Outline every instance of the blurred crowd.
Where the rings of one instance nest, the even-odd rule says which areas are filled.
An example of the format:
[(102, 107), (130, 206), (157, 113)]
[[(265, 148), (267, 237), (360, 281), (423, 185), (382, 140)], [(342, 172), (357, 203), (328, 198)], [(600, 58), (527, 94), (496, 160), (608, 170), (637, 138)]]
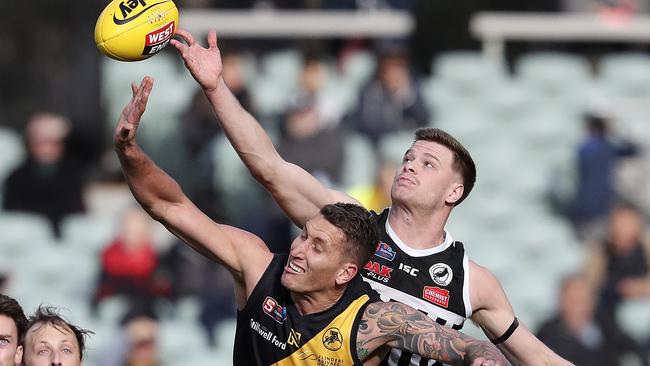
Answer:
[[(312, 49), (300, 49), (300, 69), (288, 98), (274, 113), (257, 105), (247, 78), (246, 56), (257, 43), (223, 42), (224, 79), (242, 105), (266, 125), (282, 157), (306, 169), (326, 185), (345, 189), (370, 209), (378, 211), (390, 204), (391, 179), (401, 158), (384, 147), (391, 137), (433, 124), (439, 112), (426, 103), (422, 85), (435, 54), (454, 49), (477, 49), (466, 28), (468, 16), (478, 9), (559, 11), (563, 10), (647, 12), (649, 5), (643, 1), (554, 1), (516, 2), (512, 1), (454, 2), (453, 11), (443, 2), (407, 0), (310, 1), (272, 0), (231, 1), (213, 0), (179, 0), (180, 7), (214, 7), (220, 9), (387, 9), (414, 11), (417, 31), (411, 40), (350, 40)], [(46, 217), (55, 238), (62, 238), (65, 217), (113, 210), (120, 223), (98, 252), (92, 290), (85, 295), (92, 316), (99, 317), (102, 303), (118, 296), (126, 303), (118, 317), (120, 336), (104, 348), (101, 365), (159, 365), (159, 320), (174, 317), (183, 299), (195, 299), (200, 308), (195, 315), (209, 345), (219, 345), (218, 325), (236, 316), (232, 288), (224, 269), (195, 253), (175, 238), (157, 244), (156, 225), (131, 199), (110, 150), (110, 134), (103, 117), (105, 106), (100, 106), (99, 76), (62, 96), (63, 81), (50, 80), (35, 100), (19, 102), (16, 110), (10, 112), (9, 103), (15, 98), (29, 99), (25, 90), (0, 102), (0, 118), (9, 121), (2, 128), (22, 135), (26, 156), (4, 176), (1, 215), (26, 212)], [(648, 222), (649, 205), (624, 192), (618, 176), (626, 164), (647, 162), (647, 136), (631, 136), (620, 129), (615, 117), (601, 110), (584, 108), (582, 137), (573, 145), (572, 170), (576, 176), (569, 195), (549, 195), (548, 204), (557, 216), (571, 224), (584, 256), (583, 264), (563, 279), (558, 291), (556, 312), (538, 326), (537, 336), (557, 353), (579, 365), (619, 365), (627, 357), (637, 358), (641, 365), (649, 365), (650, 324), (642, 337), (630, 335), (620, 323), (619, 310), (630, 302), (650, 298), (650, 242)], [(248, 177), (234, 173), (218, 146), (223, 137), (213, 114), (200, 91), (195, 91), (173, 125), (183, 166), (176, 173), (187, 195), (211, 218), (249, 230), (261, 237), (276, 252), (287, 251), (295, 230), (269, 196)], [(342, 74), (346, 57), (358, 50), (371, 53), (374, 66), (352, 95), (332, 93), (327, 90), (332, 74)], [(367, 169), (350, 160), (350, 136), (361, 139), (375, 163), (370, 179), (349, 179), (350, 171)], [(95, 192), (118, 192), (119, 201), (90, 202)], [(6, 292), (15, 273), (0, 268), (0, 292)], [(78, 69), (84, 75), (99, 75), (99, 56), (87, 56), (96, 66)], [(535, 48), (514, 44), (508, 60), (515, 63), (518, 56)], [(61, 104), (48, 101), (34, 107), (48, 92), (58, 96)], [(603, 45), (601, 50), (618, 51), (630, 46)], [(560, 51), (583, 52), (583, 47), (561, 46)], [(227, 185), (215, 183), (241, 178), (249, 181), (234, 181), (235, 190)], [(13, 88), (20, 82), (13, 77), (4, 80)], [(55, 71), (51, 74), (65, 79), (65, 72)], [(70, 57), (56, 52), (58, 62)], [(59, 28), (61, 38), (71, 31)], [(456, 34), (449, 29), (466, 26)], [(632, 45), (643, 52), (646, 45)], [(28, 62), (24, 67), (40, 68)], [(82, 106), (90, 96), (93, 102)], [(635, 189), (647, 191), (642, 184)]]

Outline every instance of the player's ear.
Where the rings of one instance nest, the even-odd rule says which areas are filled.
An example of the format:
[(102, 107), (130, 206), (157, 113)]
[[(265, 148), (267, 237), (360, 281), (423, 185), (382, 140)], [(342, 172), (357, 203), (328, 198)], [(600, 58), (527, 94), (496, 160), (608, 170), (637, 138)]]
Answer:
[(461, 183), (454, 183), (450, 188), (447, 195), (445, 202), (448, 204), (453, 205), (463, 196), (464, 190), (464, 185)]
[(15, 365), (22, 365), (23, 351), (23, 346), (21, 345), (19, 345), (16, 350), (15, 357), (15, 361), (14, 359)]
[(338, 273), (335, 281), (337, 285), (343, 285), (350, 282), (355, 276), (358, 272), (358, 267), (356, 264), (349, 262), (345, 262), (343, 267)]

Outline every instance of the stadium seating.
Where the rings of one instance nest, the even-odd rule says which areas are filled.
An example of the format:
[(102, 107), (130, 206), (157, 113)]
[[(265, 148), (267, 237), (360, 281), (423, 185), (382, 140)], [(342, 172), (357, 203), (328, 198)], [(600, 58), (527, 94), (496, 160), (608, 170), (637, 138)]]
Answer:
[(609, 55), (602, 57), (598, 65), (600, 77), (601, 86), (609, 96), (616, 97), (630, 97), (634, 98), (645, 97), (650, 97), (650, 56), (644, 53), (619, 53)]

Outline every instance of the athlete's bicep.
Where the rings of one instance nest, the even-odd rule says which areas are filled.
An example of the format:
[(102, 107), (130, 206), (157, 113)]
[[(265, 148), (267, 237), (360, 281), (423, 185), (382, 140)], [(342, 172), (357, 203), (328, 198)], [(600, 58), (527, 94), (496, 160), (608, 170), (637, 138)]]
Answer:
[(283, 162), (273, 176), (272, 180), (262, 182), (288, 217), (299, 227), (303, 227), (307, 220), (316, 215), (323, 206), (337, 202), (360, 203), (345, 193), (329, 189), (309, 173), (302, 168), (294, 164), (287, 162)]
[(498, 347), (512, 364), (517, 365), (569, 365), (571, 364), (558, 356), (538, 339), (519, 319), (515, 320), (515, 313), (504, 291), (496, 277), (487, 269), (472, 262), (470, 273), (472, 303), (474, 310), (472, 319), (484, 332), (489, 339), (494, 340)]
[(163, 224), (174, 234), (200, 253), (209, 258), (222, 264), (232, 272), (236, 279), (244, 279), (243, 275), (246, 270), (258, 261), (272, 256), (261, 239), (249, 232), (225, 225), (219, 224), (213, 221), (187, 200), (184, 204), (170, 206), (167, 210)]

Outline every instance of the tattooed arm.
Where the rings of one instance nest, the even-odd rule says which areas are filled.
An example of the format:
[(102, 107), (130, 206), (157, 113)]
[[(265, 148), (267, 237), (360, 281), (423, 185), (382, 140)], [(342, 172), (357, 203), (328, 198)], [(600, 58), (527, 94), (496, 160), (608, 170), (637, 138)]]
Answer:
[(480, 341), (455, 330), (439, 325), (430, 318), (410, 306), (394, 302), (378, 302), (369, 305), (364, 312), (358, 329), (356, 347), (359, 358), (363, 361), (377, 349), (385, 345), (391, 347), (407, 350), (423, 357), (457, 365), (469, 365), (476, 366), (483, 365), (506, 366), (506, 360), (497, 348), (487, 341)]

